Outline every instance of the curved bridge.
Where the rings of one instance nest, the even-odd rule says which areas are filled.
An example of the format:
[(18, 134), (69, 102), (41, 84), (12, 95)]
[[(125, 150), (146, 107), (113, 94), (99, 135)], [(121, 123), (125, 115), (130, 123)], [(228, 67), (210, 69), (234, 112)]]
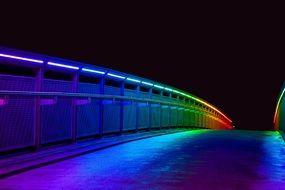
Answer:
[(158, 129), (177, 127), (196, 127), (218, 129), (232, 129), (232, 121), (218, 109), (204, 100), (189, 93), (161, 83), (129, 74), (109, 69), (63, 59), (4, 48), (0, 48), (0, 55), (1, 70), (0, 79), (0, 115), (1, 125), (0, 152), (9, 151), (21, 148), (30, 147), (40, 148), (41, 146), (69, 141), (73, 143), (78, 139), (100, 136), (112, 133), (120, 133), (131, 131)]
[[(285, 189), (285, 144), (278, 131), (207, 130), (205, 129), (233, 129), (232, 121), (216, 107), (194, 95), (171, 86), (114, 70), (62, 59), (5, 48), (0, 48), (0, 189), (190, 189)], [(285, 90), (282, 90), (277, 106), (274, 121), (276, 130), (285, 131), (284, 109), (285, 101), (283, 97)], [(64, 143), (66, 146), (53, 146)], [(20, 152), (33, 149), (37, 151)]]

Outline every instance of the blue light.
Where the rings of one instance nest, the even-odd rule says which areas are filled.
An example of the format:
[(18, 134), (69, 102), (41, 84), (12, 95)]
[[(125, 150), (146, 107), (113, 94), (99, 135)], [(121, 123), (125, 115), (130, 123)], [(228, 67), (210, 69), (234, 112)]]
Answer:
[(23, 57), (15, 56), (6, 54), (2, 54), (1, 52), (0, 56), (2, 57), (14, 59), (22, 60), (32, 62), (39, 63), (43, 63), (43, 61), (41, 60), (32, 59)]
[(173, 90), (169, 88), (165, 87), (165, 90), (170, 91), (172, 92)]
[(104, 72), (92, 69), (82, 68), (82, 71), (94, 73), (103, 75), (106, 73)]
[(136, 79), (131, 78), (127, 77), (129, 78), (126, 78), (126, 80), (138, 83), (142, 82), (141, 81)]
[(125, 79), (125, 77), (118, 75), (110, 73), (107, 73), (107, 75), (113, 77), (121, 79)]
[(153, 84), (152, 83), (144, 82), (144, 81), (141, 83), (149, 86), (153, 86)]
[(159, 85), (154, 85), (154, 87), (162, 89), (164, 89), (164, 87)]
[(79, 67), (69, 65), (56, 63), (53, 62), (49, 62), (46, 64), (59, 67), (67, 68), (70, 69), (79, 70)]

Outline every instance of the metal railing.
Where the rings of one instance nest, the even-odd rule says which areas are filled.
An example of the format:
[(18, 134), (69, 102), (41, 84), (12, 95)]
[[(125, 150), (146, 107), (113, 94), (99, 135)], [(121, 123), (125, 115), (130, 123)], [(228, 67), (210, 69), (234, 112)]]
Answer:
[(273, 121), (275, 131), (276, 130), (280, 131), (281, 134), (284, 140), (285, 140), (285, 120), (284, 118), (285, 114), (284, 110), (285, 106), (285, 101), (284, 97), (285, 89), (285, 82), (282, 87), (282, 89), (279, 95), (276, 106)]
[[(232, 129), (232, 122), (221, 111), (205, 101), (193, 95), (166, 85), (117, 71), (66, 60), (23, 52), (4, 48), (0, 49), (0, 63), (4, 68), (0, 78), (0, 152), (26, 147), (34, 147), (38, 149), (45, 144), (62, 142), (67, 139), (73, 143), (79, 138), (94, 136), (100, 136), (111, 133), (122, 133), (126, 131), (161, 129), (171, 127), (202, 127), (218, 129)], [(69, 75), (70, 79), (63, 79), (59, 76), (56, 80), (44, 75), (47, 71)], [(33, 70), (33, 75), (23, 77), (17, 69), (24, 67)], [(90, 81), (81, 81), (81, 76), (98, 79), (98, 83)], [(6, 74), (6, 67), (15, 71)], [(106, 84), (106, 80), (113, 81), (115, 85)], [(133, 88), (126, 87), (127, 84)]]

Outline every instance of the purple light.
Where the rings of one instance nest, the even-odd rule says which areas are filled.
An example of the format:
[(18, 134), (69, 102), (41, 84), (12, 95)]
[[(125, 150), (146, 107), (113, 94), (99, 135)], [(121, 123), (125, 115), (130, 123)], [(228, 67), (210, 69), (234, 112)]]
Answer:
[(5, 99), (0, 99), (0, 106), (6, 105), (7, 104), (7, 100)]
[(8, 58), (21, 60), (26, 61), (38, 63), (43, 63), (43, 61), (41, 60), (32, 59), (23, 57), (16, 56), (5, 54), (0, 53), (0, 57), (3, 57)]
[(69, 65), (56, 63), (53, 62), (49, 62), (46, 64), (59, 67), (67, 68), (70, 69), (79, 70), (79, 67)]

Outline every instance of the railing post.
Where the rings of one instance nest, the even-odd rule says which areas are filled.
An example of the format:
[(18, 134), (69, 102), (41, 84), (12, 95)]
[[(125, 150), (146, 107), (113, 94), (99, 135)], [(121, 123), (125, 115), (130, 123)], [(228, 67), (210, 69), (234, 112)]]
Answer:
[[(120, 126), (119, 124), (120, 130), (120, 135), (123, 131), (124, 125), (124, 103), (122, 99), (120, 102)], [(125, 85), (123, 80), (120, 85), (120, 95), (123, 96), (124, 96), (125, 92)]]
[[(136, 122), (135, 126), (136, 124), (135, 128), (136, 126), (135, 131), (137, 132), (139, 128), (139, 106), (137, 101), (136, 104)], [(137, 98), (139, 96), (140, 92), (140, 86), (137, 86), (136, 91)]]
[[(169, 124), (168, 128), (171, 128), (171, 123), (172, 119), (171, 121), (172, 112), (171, 114), (172, 110), (171, 112), (171, 106), (168, 106), (169, 111), (168, 116), (169, 114), (168, 120), (169, 118), (169, 123), (167, 124)], [(171, 101), (172, 98), (172, 93), (169, 93), (169, 97)]]
[[(183, 110), (182, 108), (183, 112), (182, 113), (182, 127), (184, 128), (185, 127), (185, 123), (184, 118), (185, 110), (183, 106)], [(183, 97), (183, 103), (185, 106), (186, 102), (185, 97)]]
[[(98, 125), (99, 129), (99, 136), (102, 137), (103, 135), (103, 131), (104, 111), (103, 100), (99, 100), (99, 118), (98, 122), (99, 121)], [(100, 94), (104, 94), (105, 93), (104, 91), (105, 81), (105, 77), (101, 77), (103, 78), (100, 78), (99, 87), (99, 92)]]
[[(77, 130), (77, 112), (76, 97), (72, 97), (72, 121), (71, 126), (72, 124), (71, 129), (71, 142), (74, 143), (76, 142)], [(77, 72), (73, 75), (72, 82), (72, 93), (77, 93), (78, 91), (79, 75), (79, 73)]]
[[(163, 115), (162, 116), (163, 110), (161, 103), (160, 105), (160, 118), (159, 125), (159, 129), (162, 129), (162, 125)], [(160, 91), (160, 95), (162, 98), (163, 94), (163, 91)]]
[[(42, 134), (41, 117), (41, 111), (42, 113), (40, 102), (41, 102), (41, 98), (40, 96), (36, 96), (35, 99), (35, 108), (34, 125), (35, 128), (34, 132), (35, 150), (39, 150), (41, 146)], [(39, 68), (36, 72), (35, 90), (35, 91), (40, 92), (42, 91), (43, 82), (44, 74), (44, 70), (43, 68)]]
[[(178, 105), (176, 110), (177, 112), (176, 116), (177, 115), (176, 123), (177, 127), (176, 125), (177, 129), (179, 126), (178, 127), (179, 123), (179, 108)], [(177, 97), (177, 102), (179, 103), (180, 102), (179, 97), (178, 95)]]
[[(151, 130), (152, 124), (152, 110), (151, 103), (148, 103), (149, 111), (149, 119), (148, 126), (148, 130)], [(149, 97), (151, 100), (152, 94), (152, 88), (150, 88), (148, 94), (149, 92)]]

